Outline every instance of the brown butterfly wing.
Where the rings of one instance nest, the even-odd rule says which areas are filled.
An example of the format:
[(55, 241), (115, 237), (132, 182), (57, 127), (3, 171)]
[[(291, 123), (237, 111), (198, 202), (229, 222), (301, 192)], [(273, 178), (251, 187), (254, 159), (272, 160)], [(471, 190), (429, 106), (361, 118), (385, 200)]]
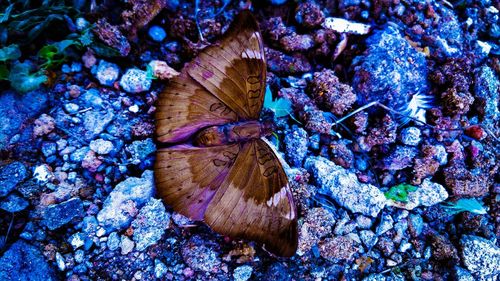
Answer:
[(262, 108), (265, 89), (266, 75), (266, 63), (263, 45), (262, 37), (255, 19), (249, 11), (243, 11), (236, 17), (226, 33), (220, 43), (206, 48), (187, 67), (188, 74), (235, 112), (243, 119), (258, 119)]
[(276, 255), (288, 257), (295, 253), (297, 246), (297, 226), (296, 211), (287, 177), (278, 159), (269, 145), (262, 140), (258, 139), (243, 144), (241, 149), (231, 169), (210, 203), (205, 214), (205, 222), (215, 231), (229, 236), (253, 240), (263, 243), (265, 248)]
[(155, 171), (156, 186), (158, 195), (170, 206), (176, 211), (195, 220), (203, 220), (205, 211), (217, 190), (226, 177), (235, 160), (240, 148), (240, 144), (233, 144), (211, 147), (195, 147), (188, 145), (179, 145), (158, 150), (154, 169)]
[(178, 76), (172, 79), (164, 91), (160, 93), (156, 104), (157, 108), (155, 116), (156, 122), (156, 132), (158, 141), (171, 143), (184, 141), (201, 128), (212, 125), (221, 125), (230, 122), (234, 122), (238, 120), (236, 113), (228, 107), (188, 75), (184, 69)]

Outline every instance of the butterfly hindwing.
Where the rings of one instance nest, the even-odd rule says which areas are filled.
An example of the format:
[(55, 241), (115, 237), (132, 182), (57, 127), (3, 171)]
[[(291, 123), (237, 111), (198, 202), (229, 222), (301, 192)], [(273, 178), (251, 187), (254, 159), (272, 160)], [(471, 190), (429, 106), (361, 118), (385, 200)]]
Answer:
[(188, 145), (179, 145), (158, 150), (155, 165), (155, 172), (157, 193), (164, 201), (176, 211), (195, 220), (203, 220), (204, 215), (206, 208), (230, 170), (239, 151), (239, 144), (227, 145), (209, 147), (196, 147)]
[(245, 120), (258, 119), (262, 107), (264, 95), (266, 76), (266, 63), (262, 38), (256, 21), (250, 11), (244, 11), (237, 16), (220, 42), (204, 49), (187, 67), (187, 71), (191, 77), (199, 83)]
[(276, 155), (269, 145), (262, 140), (258, 139), (243, 144), (241, 149), (232, 167), (211, 201), (205, 213), (205, 221), (214, 231), (230, 236), (262, 242), (267, 250), (279, 256), (291, 256), (295, 253), (297, 245), (297, 226), (296, 211), (287, 177)]
[(158, 98), (156, 116), (156, 132), (158, 141), (163, 142), (180, 142), (185, 140), (200, 129), (207, 126), (214, 125), (220, 125), (237, 121), (237, 116), (235, 112), (228, 107), (189, 76), (184, 69), (178, 76), (172, 79), (164, 91), (160, 93)]

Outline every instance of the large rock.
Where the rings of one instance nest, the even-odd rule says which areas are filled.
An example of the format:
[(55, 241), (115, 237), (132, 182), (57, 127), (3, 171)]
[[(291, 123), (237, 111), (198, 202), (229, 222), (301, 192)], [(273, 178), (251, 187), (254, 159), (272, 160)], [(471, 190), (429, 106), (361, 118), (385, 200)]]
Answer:
[(8, 195), (18, 184), (25, 180), (28, 176), (28, 172), (25, 166), (20, 162), (13, 162), (11, 163), (0, 167), (0, 197), (4, 197)]
[(500, 276), (500, 248), (493, 243), (481, 237), (470, 235), (465, 235), (461, 238), (460, 242), (462, 250), (462, 260), (468, 270), (478, 278)]
[(66, 201), (59, 204), (51, 205), (46, 208), (43, 213), (43, 218), (42, 222), (48, 229), (53, 230), (59, 228), (73, 220), (75, 218), (84, 216), (83, 204), (82, 200), (78, 198), (73, 198), (67, 201)]
[(170, 215), (166, 211), (162, 201), (158, 199), (151, 198), (145, 206), (140, 210), (138, 215), (131, 224), (134, 231), (133, 239), (136, 243), (136, 249), (141, 252), (149, 246), (154, 244), (161, 239), (162, 236), (168, 227), (170, 222)]
[(137, 213), (139, 208), (143, 206), (154, 194), (154, 185), (153, 172), (148, 170), (143, 173), (141, 178), (132, 177), (123, 181), (116, 186), (105, 201), (102, 210), (98, 213), (97, 218), (100, 224), (106, 228), (108, 232), (125, 229), (129, 226), (133, 218)]
[(0, 150), (6, 149), (12, 137), (20, 132), (22, 127), (27, 127), (26, 125), (31, 122), (30, 119), (37, 116), (46, 109), (48, 102), (48, 96), (46, 92), (38, 90), (21, 95), (10, 91), (0, 93)]
[(0, 259), (0, 280), (17, 280), (40, 281), (47, 281), (58, 280), (58, 279), (53, 270), (46, 261), (40, 251), (35, 247), (21, 240), (19, 240), (8, 249)]
[(319, 186), (319, 192), (327, 195), (334, 199), (341, 206), (355, 213), (361, 213), (369, 216), (376, 217), (386, 204), (387, 201), (383, 193), (376, 187), (372, 185), (360, 183), (355, 174), (337, 165), (323, 157), (311, 157), (307, 158), (304, 166), (313, 176)]

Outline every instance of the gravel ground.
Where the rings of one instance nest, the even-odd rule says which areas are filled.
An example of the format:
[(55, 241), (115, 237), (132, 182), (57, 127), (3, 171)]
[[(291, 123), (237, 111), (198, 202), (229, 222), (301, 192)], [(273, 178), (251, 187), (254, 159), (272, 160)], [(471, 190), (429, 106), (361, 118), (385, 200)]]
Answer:
[[(133, 8), (118, 5), (119, 13), (108, 7), (99, 15), (82, 16), (77, 22), (94, 24), (95, 37), (118, 50), (122, 57), (108, 58), (85, 50), (56, 70), (53, 83), (22, 95), (5, 86), (0, 93), (0, 280), (394, 280), (500, 280), (500, 177), (498, 172), (500, 155), (500, 60), (500, 1), (311, 1), (198, 1), (198, 14), (192, 1), (155, 1), (148, 4), (132, 0)], [(268, 67), (268, 92), (291, 102), (290, 114), (279, 117), (266, 108), (262, 115), (274, 119), (277, 129), (271, 138), (284, 158), (299, 214), (299, 247), (293, 258), (274, 258), (254, 242), (234, 240), (215, 233), (206, 226), (175, 213), (155, 196), (153, 165), (158, 144), (154, 140), (155, 99), (173, 76), (204, 47), (218, 40), (238, 11), (251, 6), (263, 34)], [(371, 107), (338, 124), (336, 120), (373, 101), (391, 108)]]

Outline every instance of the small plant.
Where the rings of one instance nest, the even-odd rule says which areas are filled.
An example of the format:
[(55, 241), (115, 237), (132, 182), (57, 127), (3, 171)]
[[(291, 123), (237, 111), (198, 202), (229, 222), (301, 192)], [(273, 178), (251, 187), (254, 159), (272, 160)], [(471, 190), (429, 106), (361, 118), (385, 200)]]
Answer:
[(459, 213), (467, 211), (468, 212), (476, 214), (486, 214), (486, 210), (482, 204), (481, 203), (481, 202), (474, 198), (463, 198), (461, 199), (460, 199), (455, 202), (446, 202), (441, 205), (444, 208), (447, 213), (451, 215), (455, 215)]
[(396, 201), (405, 203), (408, 202), (408, 194), (409, 192), (413, 192), (417, 190), (417, 187), (409, 184), (403, 183), (391, 187), (388, 191), (384, 193), (385, 197), (388, 199)]

